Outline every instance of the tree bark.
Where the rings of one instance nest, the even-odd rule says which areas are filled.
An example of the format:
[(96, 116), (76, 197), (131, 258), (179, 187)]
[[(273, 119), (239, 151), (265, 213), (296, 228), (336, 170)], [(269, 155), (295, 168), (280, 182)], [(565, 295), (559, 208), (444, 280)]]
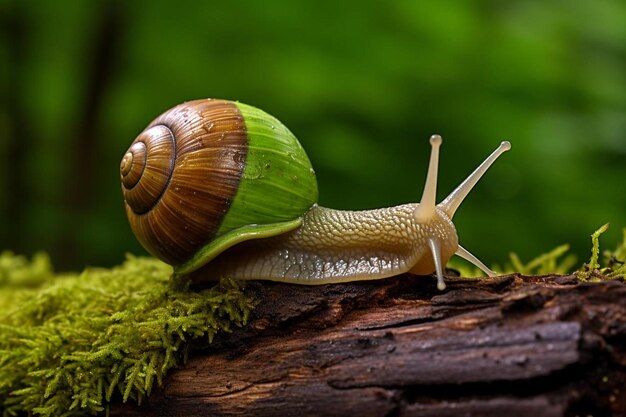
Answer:
[(255, 281), (249, 285), (260, 301), (247, 327), (219, 337), (207, 348), (193, 353), (186, 365), (168, 375), (163, 386), (141, 406), (127, 404), (114, 406), (111, 415), (162, 416), (418, 416), (422, 417), (463, 416), (626, 416), (626, 285), (620, 282), (579, 283), (574, 276), (528, 276), (510, 275), (487, 279), (449, 278), (447, 291), (437, 291), (431, 278), (404, 276), (378, 281), (309, 287)]

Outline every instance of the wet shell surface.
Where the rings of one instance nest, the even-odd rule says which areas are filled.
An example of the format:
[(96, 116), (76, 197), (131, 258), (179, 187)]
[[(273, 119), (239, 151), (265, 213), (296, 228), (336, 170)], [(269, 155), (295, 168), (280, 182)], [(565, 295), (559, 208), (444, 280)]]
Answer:
[(269, 236), (297, 226), (299, 218), (317, 202), (318, 193), (315, 175), (306, 153), (292, 133), (275, 118), (256, 108), (231, 101), (206, 99), (184, 103), (167, 111), (153, 121), (133, 142), (123, 157), (119, 168), (127, 215), (134, 233), (145, 248), (156, 257), (172, 265), (195, 269), (229, 246), (259, 234)]

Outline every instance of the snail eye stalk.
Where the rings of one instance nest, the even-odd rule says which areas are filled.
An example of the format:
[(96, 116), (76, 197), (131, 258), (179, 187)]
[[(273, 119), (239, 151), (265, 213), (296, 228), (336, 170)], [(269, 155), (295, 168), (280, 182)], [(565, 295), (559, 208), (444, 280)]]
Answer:
[(438, 135), (432, 135), (430, 139), (431, 149), (430, 161), (429, 164), (426, 181), (420, 203), (415, 211), (415, 217), (418, 222), (426, 222), (431, 219), (436, 215), (435, 209), (436, 205), (437, 177), (438, 171), (439, 149), (442, 143), (442, 138)]
[(511, 144), (507, 141), (503, 141), (496, 150), (485, 159), (462, 183), (441, 202), (438, 206), (441, 209), (452, 219), (457, 209), (480, 179), (488, 169), (497, 159), (501, 155), (505, 152), (511, 149)]

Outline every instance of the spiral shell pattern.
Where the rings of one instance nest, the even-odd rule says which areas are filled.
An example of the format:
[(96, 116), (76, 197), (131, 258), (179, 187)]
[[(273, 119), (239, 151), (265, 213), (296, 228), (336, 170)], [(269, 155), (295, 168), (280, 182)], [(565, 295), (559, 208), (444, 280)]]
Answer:
[(236, 193), (245, 165), (247, 150), (247, 139), (246, 126), (239, 110), (235, 104), (229, 101), (205, 99), (182, 104), (164, 113), (152, 122), (134, 141), (124, 155), (120, 165), (120, 173), (127, 214), (133, 230), (144, 247), (153, 255), (173, 265), (182, 263), (214, 236)]

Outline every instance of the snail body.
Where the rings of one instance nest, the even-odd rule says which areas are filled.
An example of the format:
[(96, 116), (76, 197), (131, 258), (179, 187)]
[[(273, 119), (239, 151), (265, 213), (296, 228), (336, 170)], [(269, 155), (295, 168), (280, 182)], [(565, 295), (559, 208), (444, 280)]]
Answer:
[(226, 276), (241, 279), (261, 279), (311, 285), (383, 278), (406, 272), (423, 275), (436, 272), (439, 288), (444, 290), (443, 268), (450, 257), (457, 253), (490, 275), (495, 274), (460, 245), (452, 218), (461, 202), (496, 158), (511, 146), (504, 141), (473, 173), (438, 205), (435, 200), (440, 136), (431, 136), (431, 156), (425, 188), (420, 202), (375, 210), (347, 211), (324, 208), (317, 205), (318, 191), (314, 172), (306, 153), (295, 137), (281, 122), (259, 109), (237, 102), (208, 99), (184, 103), (167, 111), (157, 118), (137, 137), (123, 157), (120, 169), (126, 210), (132, 228), (139, 241), (154, 256), (174, 266), (175, 273), (210, 279)]

